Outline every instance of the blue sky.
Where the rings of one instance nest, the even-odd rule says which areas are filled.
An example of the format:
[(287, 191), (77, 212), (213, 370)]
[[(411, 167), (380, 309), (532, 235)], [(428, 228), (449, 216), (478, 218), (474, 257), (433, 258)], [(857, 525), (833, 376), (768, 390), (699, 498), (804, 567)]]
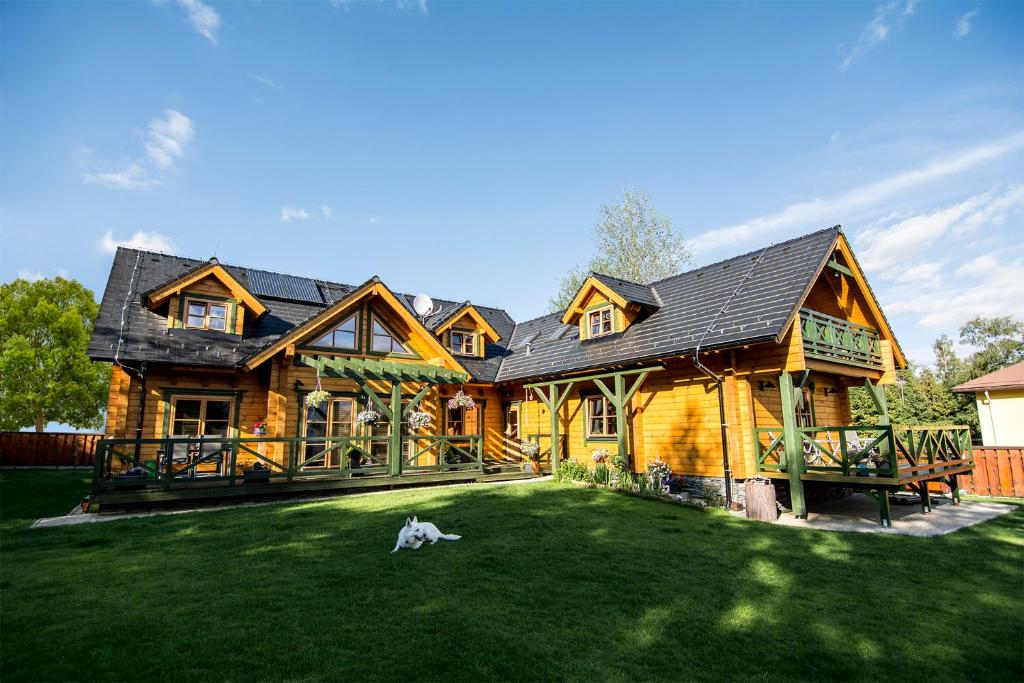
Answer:
[(910, 357), (928, 362), (930, 341), (975, 314), (1024, 314), (1024, 4), (983, 2), (793, 3), (695, 3), (213, 2), (168, 0), (132, 3), (4, 3), (0, 8), (2, 75), (0, 278), (71, 275), (101, 294), (115, 243), (129, 243), (201, 258), (216, 253), (222, 261), (358, 283), (376, 272), (394, 289), (505, 307), (518, 320), (542, 314), (566, 267), (587, 261), (599, 204), (614, 201), (625, 187), (641, 188), (694, 244), (697, 265), (836, 223), (843, 224)]

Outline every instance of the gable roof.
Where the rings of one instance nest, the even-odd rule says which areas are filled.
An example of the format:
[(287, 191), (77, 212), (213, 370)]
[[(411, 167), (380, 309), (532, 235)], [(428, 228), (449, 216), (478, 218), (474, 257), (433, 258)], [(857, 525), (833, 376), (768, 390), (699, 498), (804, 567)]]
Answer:
[(650, 286), (641, 284), (599, 273), (592, 271), (591, 276), (604, 284), (628, 303), (633, 303), (651, 308), (657, 308), (661, 305)]
[(469, 315), (483, 332), (485, 336), (496, 342), (501, 339), (500, 335), (468, 300), (460, 305), (449, 309), (442, 315), (433, 317), (427, 326), (435, 335), (439, 335), (451, 327), (465, 315)]
[(573, 323), (583, 312), (583, 308), (588, 296), (592, 291), (596, 291), (620, 308), (625, 308), (630, 304), (635, 304), (643, 307), (657, 309), (660, 304), (649, 286), (643, 285), (609, 276), (591, 272), (581, 284), (571, 302), (561, 316), (561, 321), (566, 324)]
[[(255, 296), (268, 311), (256, 320), (246, 316), (242, 335), (181, 328), (168, 329), (166, 316), (161, 309), (151, 310), (144, 304), (144, 295), (204, 266), (208, 261), (121, 247), (115, 254), (88, 351), (93, 360), (112, 361), (116, 354), (123, 363), (169, 363), (207, 367), (238, 368), (252, 355), (346, 296), (356, 288), (350, 285), (322, 280), (313, 281), (324, 303), (317, 303), (260, 295)], [(493, 382), (505, 351), (504, 343), (486, 344), (484, 359), (459, 359), (474, 381)], [(477, 310), (505, 340), (511, 338), (514, 323), (504, 310), (476, 305)], [(219, 264), (229, 275), (247, 289), (252, 290), (248, 268)], [(412, 295), (394, 293), (396, 300), (413, 316)], [(451, 301), (435, 299), (438, 304), (446, 307), (459, 305)], [(121, 324), (122, 309), (126, 302), (124, 325)]]
[(250, 291), (224, 269), (214, 257), (210, 260), (197, 266), (174, 278), (151, 289), (143, 294), (143, 300), (151, 307), (158, 306), (175, 294), (179, 294), (187, 287), (208, 277), (212, 277), (216, 279), (249, 309), (254, 315), (259, 316), (263, 315), (267, 309)]
[[(529, 378), (651, 359), (690, 352), (703, 340), (702, 348), (707, 349), (781, 339), (805, 296), (830, 255), (840, 232), (838, 226), (819, 231), (652, 283), (650, 289), (660, 302), (660, 307), (643, 320), (632, 325), (624, 332), (581, 342), (576, 332), (553, 338), (563, 319), (563, 313), (555, 313), (518, 324), (497, 377), (498, 381)], [(721, 310), (749, 271), (749, 275), (725, 311)], [(528, 349), (520, 343), (532, 335), (533, 339)]]
[(1013, 365), (982, 376), (955, 387), (951, 391), (962, 393), (983, 392), (987, 390), (995, 390), (1024, 388), (1024, 360)]

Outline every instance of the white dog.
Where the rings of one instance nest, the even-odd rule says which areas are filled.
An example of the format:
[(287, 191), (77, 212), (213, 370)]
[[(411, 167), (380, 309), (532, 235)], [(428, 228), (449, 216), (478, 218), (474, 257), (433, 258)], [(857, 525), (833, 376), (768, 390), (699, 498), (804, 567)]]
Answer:
[(402, 548), (419, 549), (425, 541), (434, 544), (440, 539), (454, 541), (461, 539), (461, 535), (449, 534), (443, 534), (432, 522), (419, 523), (417, 517), (407, 518), (406, 523), (399, 532), (395, 548), (390, 552), (394, 553)]

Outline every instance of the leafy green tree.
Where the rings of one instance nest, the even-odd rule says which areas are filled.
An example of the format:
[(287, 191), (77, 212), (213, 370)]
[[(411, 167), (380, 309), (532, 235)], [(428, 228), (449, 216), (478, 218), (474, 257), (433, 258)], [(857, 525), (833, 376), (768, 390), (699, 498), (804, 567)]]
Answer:
[(569, 305), (583, 282), (591, 271), (645, 284), (676, 274), (692, 260), (692, 251), (684, 237), (672, 228), (670, 219), (656, 211), (645, 192), (626, 189), (623, 194), (621, 203), (601, 206), (601, 220), (593, 227), (593, 240), (597, 251), (585, 268), (573, 267), (562, 280), (559, 292), (549, 303), (550, 312), (562, 311)]
[[(957, 355), (953, 341), (944, 334), (932, 344), (936, 359), (934, 369), (911, 364), (904, 370), (900, 371), (897, 383), (884, 387), (891, 421), (898, 424), (966, 424), (976, 436), (980, 433), (976, 402), (973, 394), (952, 393), (953, 388), (970, 380), (1024, 360), (1024, 323), (1009, 317), (985, 318), (977, 317), (963, 324), (959, 331), (959, 343), (978, 349), (964, 358)], [(851, 414), (856, 424), (875, 424), (878, 418), (877, 411), (867, 392), (862, 389), (850, 389)]]
[(61, 422), (76, 428), (101, 428), (109, 378), (109, 365), (91, 362), (87, 355), (87, 348), (99, 308), (91, 291), (76, 281), (58, 277), (31, 282), (18, 279), (0, 286), (0, 429), (11, 430), (32, 426), (42, 432), (48, 422)]

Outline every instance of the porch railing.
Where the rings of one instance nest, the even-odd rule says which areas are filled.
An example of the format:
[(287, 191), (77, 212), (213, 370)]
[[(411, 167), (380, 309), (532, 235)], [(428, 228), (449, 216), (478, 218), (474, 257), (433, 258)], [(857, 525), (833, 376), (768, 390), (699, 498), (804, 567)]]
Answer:
[(875, 369), (883, 367), (879, 333), (874, 329), (809, 309), (801, 308), (800, 313), (804, 355), (809, 358)]
[[(129, 488), (181, 488), (223, 485), (231, 486), (252, 481), (292, 482), (298, 480), (319, 478), (338, 479), (390, 475), (389, 437), (385, 435), (346, 437), (210, 437), (147, 439), (104, 439), (97, 442), (94, 466), (94, 490)], [(456, 436), (415, 435), (403, 438), (403, 447), (397, 472), (413, 474), (425, 471), (482, 470), (483, 439), (480, 435)]]
[[(800, 427), (797, 431), (801, 441), (802, 471), (847, 477), (856, 476), (881, 477), (899, 479), (940, 473), (951, 467), (971, 466), (973, 462), (969, 427), (960, 425), (948, 426), (859, 425)], [(788, 466), (782, 428), (755, 428), (754, 437), (759, 471), (774, 472), (788, 472)]]
[[(539, 443), (540, 448), (538, 458), (542, 466), (546, 465), (550, 467), (552, 452), (552, 440), (550, 434), (528, 434), (525, 439)], [(567, 458), (567, 439), (565, 434), (559, 434), (559, 448), (558, 453), (561, 460)]]

